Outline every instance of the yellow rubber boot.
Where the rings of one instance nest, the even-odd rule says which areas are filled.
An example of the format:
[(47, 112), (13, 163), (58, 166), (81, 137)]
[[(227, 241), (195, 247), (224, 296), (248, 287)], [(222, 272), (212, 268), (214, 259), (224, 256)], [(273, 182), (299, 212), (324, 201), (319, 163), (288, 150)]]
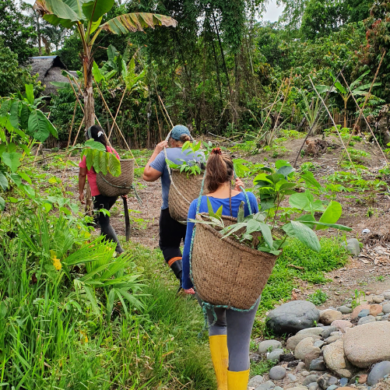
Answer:
[(237, 372), (228, 371), (227, 376), (228, 374), (228, 390), (247, 390), (248, 383), (249, 379), (249, 370), (245, 371)]
[(217, 382), (217, 390), (228, 390), (227, 378), (228, 366), (228, 359), (227, 336), (225, 335), (218, 335), (214, 336), (210, 336), (209, 339), (211, 355), (214, 368), (216, 374)]

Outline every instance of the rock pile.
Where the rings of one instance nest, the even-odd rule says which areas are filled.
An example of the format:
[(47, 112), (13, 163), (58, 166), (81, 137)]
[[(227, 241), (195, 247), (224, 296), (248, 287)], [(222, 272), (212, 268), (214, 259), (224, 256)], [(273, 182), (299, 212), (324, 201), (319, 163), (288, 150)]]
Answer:
[(342, 306), (320, 311), (311, 303), (306, 301), (293, 301), (282, 305), (269, 313), (266, 326), (276, 335), (290, 335), (284, 344), (277, 340), (262, 341), (259, 345), (259, 354), (276, 364), (267, 375), (253, 377), (249, 383), (249, 390), (340, 390), (353, 389), (364, 390), (385, 389), (390, 389), (390, 290), (379, 295), (361, 298), (352, 304), (351, 299)]

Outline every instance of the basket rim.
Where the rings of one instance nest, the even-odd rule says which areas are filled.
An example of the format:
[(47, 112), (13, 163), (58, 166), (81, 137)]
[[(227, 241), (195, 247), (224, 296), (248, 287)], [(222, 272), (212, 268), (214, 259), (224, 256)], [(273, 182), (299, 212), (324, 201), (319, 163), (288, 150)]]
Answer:
[(134, 163), (135, 159), (133, 158), (129, 159), (120, 159), (121, 162), (129, 161), (133, 161)]
[[(233, 246), (237, 249), (242, 250), (249, 253), (253, 255), (265, 257), (272, 259), (278, 258), (278, 256), (268, 253), (256, 250), (239, 243), (231, 238), (227, 237), (228, 238), (223, 238), (223, 241)], [(222, 240), (222, 234), (212, 227), (212, 226), (204, 224), (199, 224), (199, 226), (207, 230), (215, 236)], [(225, 219), (236, 222), (237, 218), (232, 217), (223, 215), (222, 218)], [(196, 215), (196, 219), (202, 220), (202, 216), (209, 215), (206, 213), (201, 213)]]

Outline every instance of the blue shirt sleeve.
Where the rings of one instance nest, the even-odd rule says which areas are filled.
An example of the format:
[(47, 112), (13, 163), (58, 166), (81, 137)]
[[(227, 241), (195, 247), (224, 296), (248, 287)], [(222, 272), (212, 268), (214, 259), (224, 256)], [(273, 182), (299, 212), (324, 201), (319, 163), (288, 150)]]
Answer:
[[(259, 210), (257, 200), (255, 196), (252, 192), (247, 192), (247, 194), (251, 208), (252, 214), (255, 214), (259, 212)], [(245, 216), (246, 216), (250, 215), (248, 206), (246, 204), (245, 209)]]
[(197, 200), (194, 200), (191, 204), (189, 209), (187, 221), (187, 227), (182, 258), (182, 285), (183, 289), (189, 289), (193, 287), (192, 282), (190, 278), (190, 258), (189, 260), (191, 242), (194, 226), (195, 225), (193, 222), (189, 222), (190, 219), (195, 219), (196, 213), (197, 204)]
[(164, 151), (161, 151), (157, 156), (154, 161), (150, 164), (150, 168), (151, 167), (162, 173), (163, 172), (166, 165), (165, 156)]

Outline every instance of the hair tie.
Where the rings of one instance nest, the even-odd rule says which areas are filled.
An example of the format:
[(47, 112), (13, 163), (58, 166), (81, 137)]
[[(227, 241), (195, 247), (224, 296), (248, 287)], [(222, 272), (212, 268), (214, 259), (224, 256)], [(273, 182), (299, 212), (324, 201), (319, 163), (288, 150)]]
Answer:
[(222, 155), (222, 152), (220, 148), (218, 146), (217, 148), (213, 148), (212, 150), (212, 154), (221, 155)]
[(102, 130), (101, 132), (100, 130), (97, 135), (98, 139), (103, 133)]

